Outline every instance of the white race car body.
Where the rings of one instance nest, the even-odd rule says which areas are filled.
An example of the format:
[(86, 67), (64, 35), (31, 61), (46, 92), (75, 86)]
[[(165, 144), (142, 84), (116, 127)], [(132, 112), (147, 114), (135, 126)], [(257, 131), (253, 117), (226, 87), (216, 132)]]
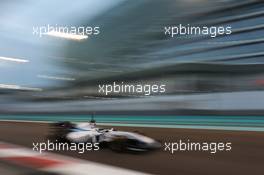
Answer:
[(73, 124), (69, 122), (60, 123), (56, 124), (56, 127), (60, 126), (59, 131), (63, 130), (65, 132), (58, 132), (54, 134), (61, 138), (63, 137), (67, 141), (77, 143), (81, 143), (85, 142), (105, 144), (111, 145), (111, 147), (122, 147), (127, 150), (138, 151), (143, 151), (156, 149), (160, 148), (160, 143), (155, 140), (151, 138), (134, 132), (118, 131), (117, 131), (113, 129), (105, 129), (99, 128), (95, 126), (95, 123), (83, 123)]

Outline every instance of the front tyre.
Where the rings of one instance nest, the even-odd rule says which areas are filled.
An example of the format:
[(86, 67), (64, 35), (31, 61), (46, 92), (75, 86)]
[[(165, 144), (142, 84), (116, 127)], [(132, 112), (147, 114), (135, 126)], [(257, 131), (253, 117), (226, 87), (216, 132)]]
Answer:
[(125, 139), (117, 139), (113, 141), (108, 144), (109, 148), (113, 151), (118, 152), (125, 152), (127, 147), (127, 140)]

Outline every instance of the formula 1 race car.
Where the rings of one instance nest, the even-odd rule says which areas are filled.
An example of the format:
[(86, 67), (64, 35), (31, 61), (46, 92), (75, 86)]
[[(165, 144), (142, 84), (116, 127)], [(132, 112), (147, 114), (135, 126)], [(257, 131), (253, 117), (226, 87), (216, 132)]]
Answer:
[(96, 125), (95, 120), (92, 120), (88, 123), (81, 123), (61, 122), (53, 123), (51, 127), (52, 131), (48, 139), (56, 140), (60, 142), (79, 143), (99, 143), (100, 147), (107, 147), (114, 151), (121, 152), (129, 151), (138, 152), (143, 152), (160, 149), (161, 145), (160, 143), (153, 139), (143, 135), (135, 132), (117, 131), (112, 128), (111, 129), (97, 128)]

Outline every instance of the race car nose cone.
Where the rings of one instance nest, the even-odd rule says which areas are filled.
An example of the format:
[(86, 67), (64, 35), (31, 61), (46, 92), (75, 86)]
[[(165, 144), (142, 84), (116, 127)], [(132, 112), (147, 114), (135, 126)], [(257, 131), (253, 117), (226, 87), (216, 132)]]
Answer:
[(161, 148), (161, 143), (160, 143), (156, 141), (155, 141), (151, 143), (148, 143), (146, 146), (146, 148), (152, 150), (156, 150)]

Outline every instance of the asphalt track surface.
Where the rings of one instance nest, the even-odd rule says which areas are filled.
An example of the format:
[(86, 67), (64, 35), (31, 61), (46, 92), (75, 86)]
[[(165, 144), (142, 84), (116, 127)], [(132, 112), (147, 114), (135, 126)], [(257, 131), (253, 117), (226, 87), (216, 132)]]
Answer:
[[(108, 149), (102, 149), (97, 152), (87, 152), (84, 154), (80, 154), (76, 152), (58, 152), (58, 153), (70, 156), (97, 162), (116, 166), (154, 174), (170, 174), (193, 175), (213, 175), (232, 174), (247, 175), (249, 174), (260, 175), (264, 174), (263, 164), (264, 160), (264, 132), (242, 131), (199, 130), (193, 129), (143, 128), (119, 127), (114, 128), (129, 131), (139, 131), (162, 142), (175, 142), (179, 140), (189, 139), (194, 142), (232, 142), (232, 152), (219, 152), (215, 154), (211, 154), (208, 152), (176, 152), (173, 154), (164, 151), (164, 145), (162, 150), (154, 152), (142, 154), (116, 153)], [(0, 122), (0, 141), (3, 141), (20, 145), (32, 148), (32, 142), (45, 142), (49, 131), (48, 124), (38, 123)]]

